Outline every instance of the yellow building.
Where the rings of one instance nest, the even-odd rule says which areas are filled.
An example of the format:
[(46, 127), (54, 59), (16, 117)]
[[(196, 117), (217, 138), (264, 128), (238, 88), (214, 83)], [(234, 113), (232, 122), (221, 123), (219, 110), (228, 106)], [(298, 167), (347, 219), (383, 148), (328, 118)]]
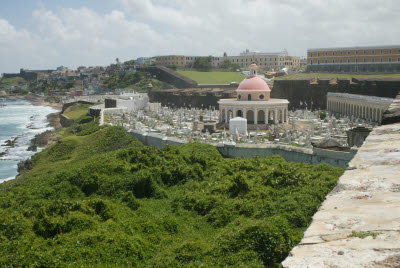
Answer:
[(393, 46), (356, 47), (331, 48), (307, 49), (307, 70), (314, 72), (324, 71), (331, 72), (393, 72), (400, 71), (400, 45)]
[(167, 55), (163, 56), (157, 56), (155, 57), (155, 61), (156, 65), (171, 66), (183, 67), (186, 66), (186, 57), (183, 55)]
[(238, 65), (242, 68), (246, 67), (250, 64), (254, 62), (260, 67), (258, 68), (269, 70), (273, 70), (277, 71), (283, 68), (292, 69), (296, 69), (300, 68), (300, 57), (288, 56), (285, 51), (281, 53), (274, 53), (252, 52), (242, 53), (238, 56), (229, 56), (225, 58), (229, 59), (233, 63)]

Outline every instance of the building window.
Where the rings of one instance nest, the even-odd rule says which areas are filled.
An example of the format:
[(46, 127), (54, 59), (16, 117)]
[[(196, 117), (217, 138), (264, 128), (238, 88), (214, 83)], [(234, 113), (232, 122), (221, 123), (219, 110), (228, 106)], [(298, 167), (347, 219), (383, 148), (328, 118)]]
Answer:
[(358, 51), (356, 51), (356, 56), (358, 53)]
[(391, 58), (388, 59), (390, 63), (392, 60)]
[(372, 50), (372, 54), (375, 54), (375, 50)]
[(335, 63), (335, 60), (333, 58), (332, 63)]
[(358, 60), (358, 59), (356, 59), (355, 61), (357, 64)]
[(398, 58), (398, 62), (400, 62), (400, 58)]
[(365, 54), (367, 54), (367, 51), (365, 50), (362, 52)]
[(383, 50), (380, 50), (380, 54), (383, 54)]
[(347, 54), (350, 55), (350, 51), (349, 50)]
[(375, 60), (376, 59), (372, 58), (372, 62), (375, 62)]
[(340, 63), (342, 63), (342, 59), (340, 59)]
[(311, 66), (313, 63), (312, 59), (310, 62)]
[(343, 55), (343, 51), (342, 52), (341, 50), (340, 55)]
[(335, 56), (335, 52), (333, 52), (333, 56)]
[(383, 58), (380, 58), (380, 62), (383, 62)]
[(320, 54), (318, 51), (318, 56), (319, 58)]
[(366, 58), (364, 58), (364, 62), (366, 62)]
[(239, 93), (238, 97), (239, 101), (241, 99), (241, 95)]
[(329, 53), (325, 52), (325, 56), (329, 55), (327, 54)]
[(318, 64), (320, 64), (320, 60), (318, 60)]
[(325, 63), (328, 63), (327, 59), (326, 61), (325, 59)]
[(251, 98), (251, 94), (248, 94), (248, 99), (250, 102)]
[(392, 50), (389, 50), (389, 54), (392, 54)]
[(262, 93), (259, 97), (259, 99), (264, 99), (264, 95)]
[(347, 62), (350, 63), (350, 59), (349, 58)]

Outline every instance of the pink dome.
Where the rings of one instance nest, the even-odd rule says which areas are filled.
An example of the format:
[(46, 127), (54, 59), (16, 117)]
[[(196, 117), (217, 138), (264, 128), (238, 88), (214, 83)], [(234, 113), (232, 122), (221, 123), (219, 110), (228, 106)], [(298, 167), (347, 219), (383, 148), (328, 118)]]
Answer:
[(248, 77), (246, 78), (240, 83), (238, 89), (237, 87), (237, 91), (247, 90), (252, 91), (266, 91), (270, 92), (271, 91), (267, 83), (261, 78), (257, 76), (252, 76), (254, 77)]

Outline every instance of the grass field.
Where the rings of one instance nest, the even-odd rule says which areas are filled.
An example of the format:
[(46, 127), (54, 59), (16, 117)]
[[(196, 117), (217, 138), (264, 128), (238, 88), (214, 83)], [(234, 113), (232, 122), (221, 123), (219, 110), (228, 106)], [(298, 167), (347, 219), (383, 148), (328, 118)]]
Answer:
[(178, 74), (179, 73), (193, 80), (194, 80), (200, 84), (228, 84), (232, 82), (241, 82), (246, 76), (238, 72), (209, 72), (189, 71), (178, 71)]
[(75, 104), (67, 109), (64, 113), (64, 115), (71, 119), (75, 119), (74, 120), (88, 113), (88, 107), (92, 106), (94, 105), (89, 104), (85, 104), (77, 103), (79, 104)]
[(347, 74), (327, 73), (297, 73), (299, 74), (295, 74), (281, 77), (275, 78), (275, 80), (279, 80), (288, 79), (299, 78), (324, 77), (331, 77), (336, 79), (338, 77), (344, 78), (361, 77), (400, 77), (400, 74), (374, 74), (370, 75), (360, 74)]

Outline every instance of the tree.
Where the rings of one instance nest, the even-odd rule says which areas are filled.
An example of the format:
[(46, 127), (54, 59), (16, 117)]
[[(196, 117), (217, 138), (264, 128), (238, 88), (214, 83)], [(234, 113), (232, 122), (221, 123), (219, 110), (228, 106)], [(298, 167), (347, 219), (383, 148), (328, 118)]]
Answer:
[(226, 59), (220, 64), (220, 68), (223, 69), (230, 69), (232, 68), (232, 64), (230, 60)]
[(208, 71), (212, 68), (211, 61), (211, 56), (207, 56), (209, 57), (199, 57), (195, 59), (193, 66), (196, 70), (201, 71)]
[(123, 63), (125, 66), (135, 65), (136, 61), (134, 60), (130, 60)]
[(231, 68), (234, 70), (236, 70), (240, 69), (240, 65), (237, 63), (233, 63), (235, 64), (232, 64)]

